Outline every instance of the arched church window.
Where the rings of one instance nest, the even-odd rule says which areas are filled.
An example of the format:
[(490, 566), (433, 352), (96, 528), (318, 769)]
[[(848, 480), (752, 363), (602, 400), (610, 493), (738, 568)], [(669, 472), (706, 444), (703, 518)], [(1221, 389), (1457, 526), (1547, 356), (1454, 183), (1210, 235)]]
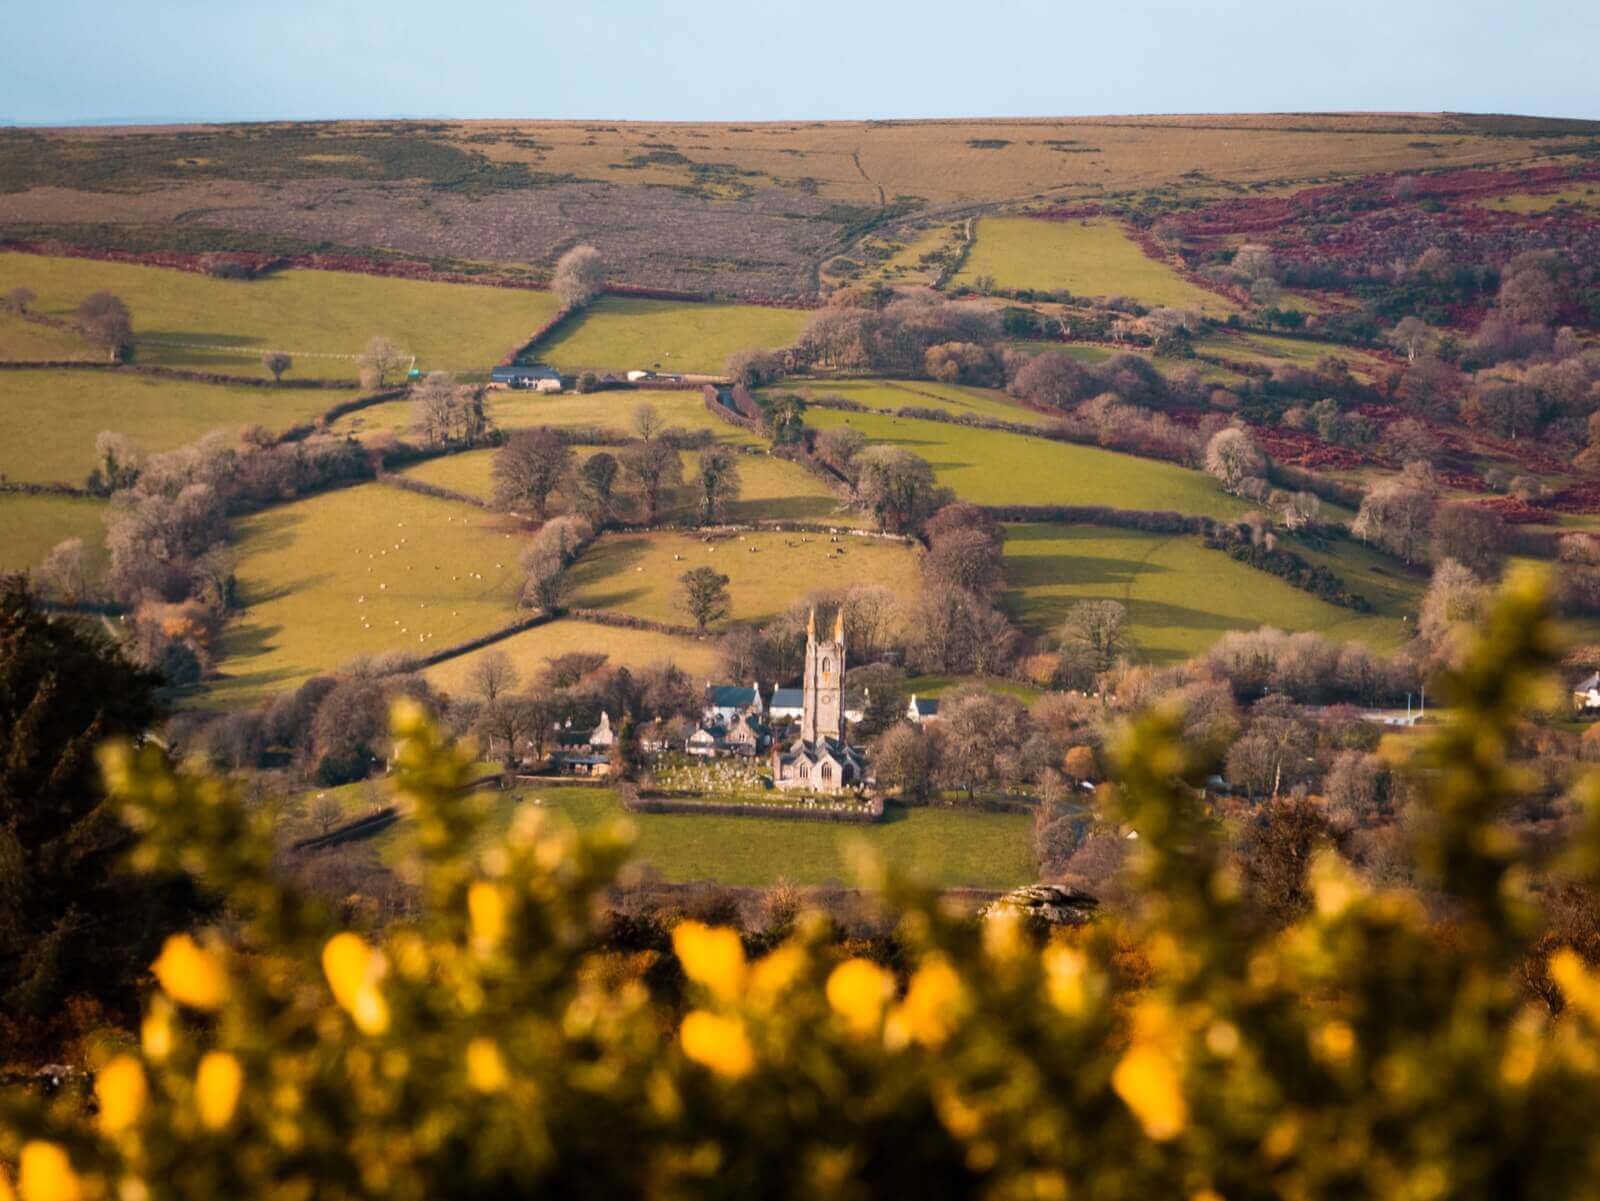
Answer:
[(820, 668), (825, 675), (831, 672), (831, 659), (827, 657), (824, 657)]

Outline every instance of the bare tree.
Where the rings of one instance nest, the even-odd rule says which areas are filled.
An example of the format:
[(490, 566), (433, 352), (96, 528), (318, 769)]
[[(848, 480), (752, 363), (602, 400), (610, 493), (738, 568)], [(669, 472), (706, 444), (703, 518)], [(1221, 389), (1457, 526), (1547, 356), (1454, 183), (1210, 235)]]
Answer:
[(1473, 504), (1456, 502), (1442, 505), (1434, 517), (1432, 525), (1432, 557), (1436, 560), (1453, 559), (1473, 571), (1480, 579), (1491, 582), (1498, 578), (1504, 562), (1506, 537), (1505, 523), (1498, 514)]
[(880, 785), (910, 799), (924, 799), (928, 794), (936, 763), (936, 745), (922, 728), (907, 722), (902, 722), (890, 727), (878, 740), (872, 749), (872, 761), (876, 778)]
[(643, 441), (651, 442), (664, 426), (664, 420), (654, 405), (646, 402), (635, 407), (632, 413), (632, 421), (636, 432)]
[(130, 314), (124, 302), (110, 292), (100, 291), (85, 298), (78, 307), (77, 318), (80, 330), (91, 343), (105, 350), (110, 360), (115, 362), (125, 354), (132, 344), (132, 328)]
[(39, 576), (53, 594), (70, 603), (84, 599), (88, 592), (88, 570), (82, 538), (71, 538), (56, 544), (39, 568)]
[(323, 835), (327, 834), (339, 823), (343, 816), (343, 809), (339, 801), (324, 791), (317, 794), (311, 806), (309, 816)]
[(1409, 362), (1415, 362), (1417, 358), (1431, 348), (1437, 341), (1436, 333), (1424, 321), (1414, 316), (1406, 316), (1387, 335), (1388, 341), (1404, 354)]
[(695, 621), (700, 632), (704, 633), (709, 624), (726, 616), (730, 610), (729, 577), (708, 566), (701, 566), (684, 573), (680, 578), (681, 592), (680, 605)]
[(453, 376), (446, 372), (435, 371), (430, 373), (412, 389), (411, 427), (429, 446), (437, 446), (449, 441), (459, 424), (456, 411), (460, 402), (459, 391)]
[(369, 341), (359, 361), (362, 369), (362, 378), (364, 386), (379, 388), (385, 387), (391, 374), (399, 368), (402, 353), (398, 346), (386, 337), (376, 334)]
[(262, 355), (262, 365), (272, 375), (275, 382), (281, 382), (282, 375), (292, 367), (293, 361), (290, 355), (281, 351), (269, 351)]
[(1428, 490), (1393, 481), (1371, 489), (1364, 498), (1350, 530), (1356, 537), (1379, 546), (1410, 564), (1422, 556), (1431, 527), (1436, 501)]
[(570, 587), (567, 564), (557, 552), (550, 548), (538, 548), (523, 559), (526, 572), (523, 596), (525, 603), (549, 613), (557, 613), (563, 609)]
[(531, 505), (536, 516), (542, 521), (547, 515), (550, 495), (569, 480), (574, 459), (572, 448), (553, 430), (545, 426), (513, 434), (495, 455), (492, 466), (495, 502), (505, 508)]
[(1215, 433), (1207, 446), (1205, 463), (1207, 471), (1221, 482), (1224, 489), (1231, 492), (1236, 491), (1246, 479), (1263, 476), (1267, 466), (1267, 460), (1248, 431), (1239, 427), (1229, 427)]
[(1082, 648), (1087, 654), (1096, 673), (1107, 670), (1117, 658), (1131, 649), (1132, 639), (1126, 608), (1115, 600), (1080, 601), (1070, 608), (1057, 634), (1063, 646)]
[(604, 290), (606, 283), (606, 267), (600, 252), (591, 245), (579, 245), (566, 252), (558, 261), (550, 285), (567, 308), (580, 308), (588, 304)]
[(515, 689), (517, 681), (517, 672), (509, 656), (502, 651), (495, 650), (481, 656), (469, 672), (468, 681), (474, 692), (487, 704), (493, 704), (499, 696)]
[(609, 521), (613, 515), (614, 495), (618, 475), (621, 469), (617, 457), (603, 450), (590, 455), (578, 469), (578, 480), (582, 505), (597, 524)]
[(895, 533), (907, 533), (915, 530), (940, 507), (944, 497), (937, 487), (931, 466), (924, 460), (901, 447), (875, 446), (860, 453), (855, 461), (859, 469), (857, 491), (860, 503), (876, 518), (881, 529)]
[(682, 463), (677, 450), (659, 441), (647, 441), (630, 445), (622, 453), (620, 462), (639, 493), (647, 525), (654, 525), (658, 519), (663, 497), (682, 483)]
[(727, 446), (713, 445), (700, 451), (694, 483), (700, 523), (713, 524), (725, 518), (728, 505), (740, 495), (741, 483), (737, 453)]

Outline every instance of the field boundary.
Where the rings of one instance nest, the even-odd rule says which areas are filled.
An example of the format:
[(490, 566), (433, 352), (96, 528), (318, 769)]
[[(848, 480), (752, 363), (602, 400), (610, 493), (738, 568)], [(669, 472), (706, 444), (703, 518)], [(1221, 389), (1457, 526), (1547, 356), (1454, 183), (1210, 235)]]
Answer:
[(745, 817), (845, 824), (876, 824), (885, 818), (885, 806), (882, 796), (868, 797), (865, 805), (838, 809), (817, 807), (828, 802), (807, 802), (742, 803), (735, 801), (696, 801), (643, 792), (631, 781), (613, 781), (612, 786), (618, 795), (625, 812), (711, 816)]
[(128, 362), (98, 362), (90, 360), (2, 360), (0, 370), (76, 370), (122, 372), (159, 378), (219, 385), (257, 387), (271, 389), (330, 390), (349, 390), (359, 388), (361, 382), (356, 379), (309, 378), (299, 377), (282, 381), (253, 376), (244, 376)]

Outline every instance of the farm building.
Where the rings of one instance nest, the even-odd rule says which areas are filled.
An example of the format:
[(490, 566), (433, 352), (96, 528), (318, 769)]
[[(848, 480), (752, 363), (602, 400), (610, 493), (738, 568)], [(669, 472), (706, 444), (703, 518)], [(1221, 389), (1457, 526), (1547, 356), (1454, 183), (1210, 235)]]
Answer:
[(553, 368), (543, 364), (535, 364), (495, 366), (490, 373), (490, 386), (532, 390), (548, 393), (557, 393), (562, 391), (563, 384), (561, 374)]
[(935, 698), (920, 698), (914, 693), (907, 704), (906, 720), (919, 725), (925, 722), (938, 719), (939, 709), (939, 701)]

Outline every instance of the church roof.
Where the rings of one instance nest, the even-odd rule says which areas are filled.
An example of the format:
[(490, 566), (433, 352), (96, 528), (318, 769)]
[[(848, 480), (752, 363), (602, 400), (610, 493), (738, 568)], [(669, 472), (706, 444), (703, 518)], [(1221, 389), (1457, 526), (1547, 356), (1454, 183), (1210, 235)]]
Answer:
[(752, 706), (759, 698), (758, 690), (755, 686), (721, 685), (708, 685), (709, 702), (712, 706), (720, 708), (740, 708)]

